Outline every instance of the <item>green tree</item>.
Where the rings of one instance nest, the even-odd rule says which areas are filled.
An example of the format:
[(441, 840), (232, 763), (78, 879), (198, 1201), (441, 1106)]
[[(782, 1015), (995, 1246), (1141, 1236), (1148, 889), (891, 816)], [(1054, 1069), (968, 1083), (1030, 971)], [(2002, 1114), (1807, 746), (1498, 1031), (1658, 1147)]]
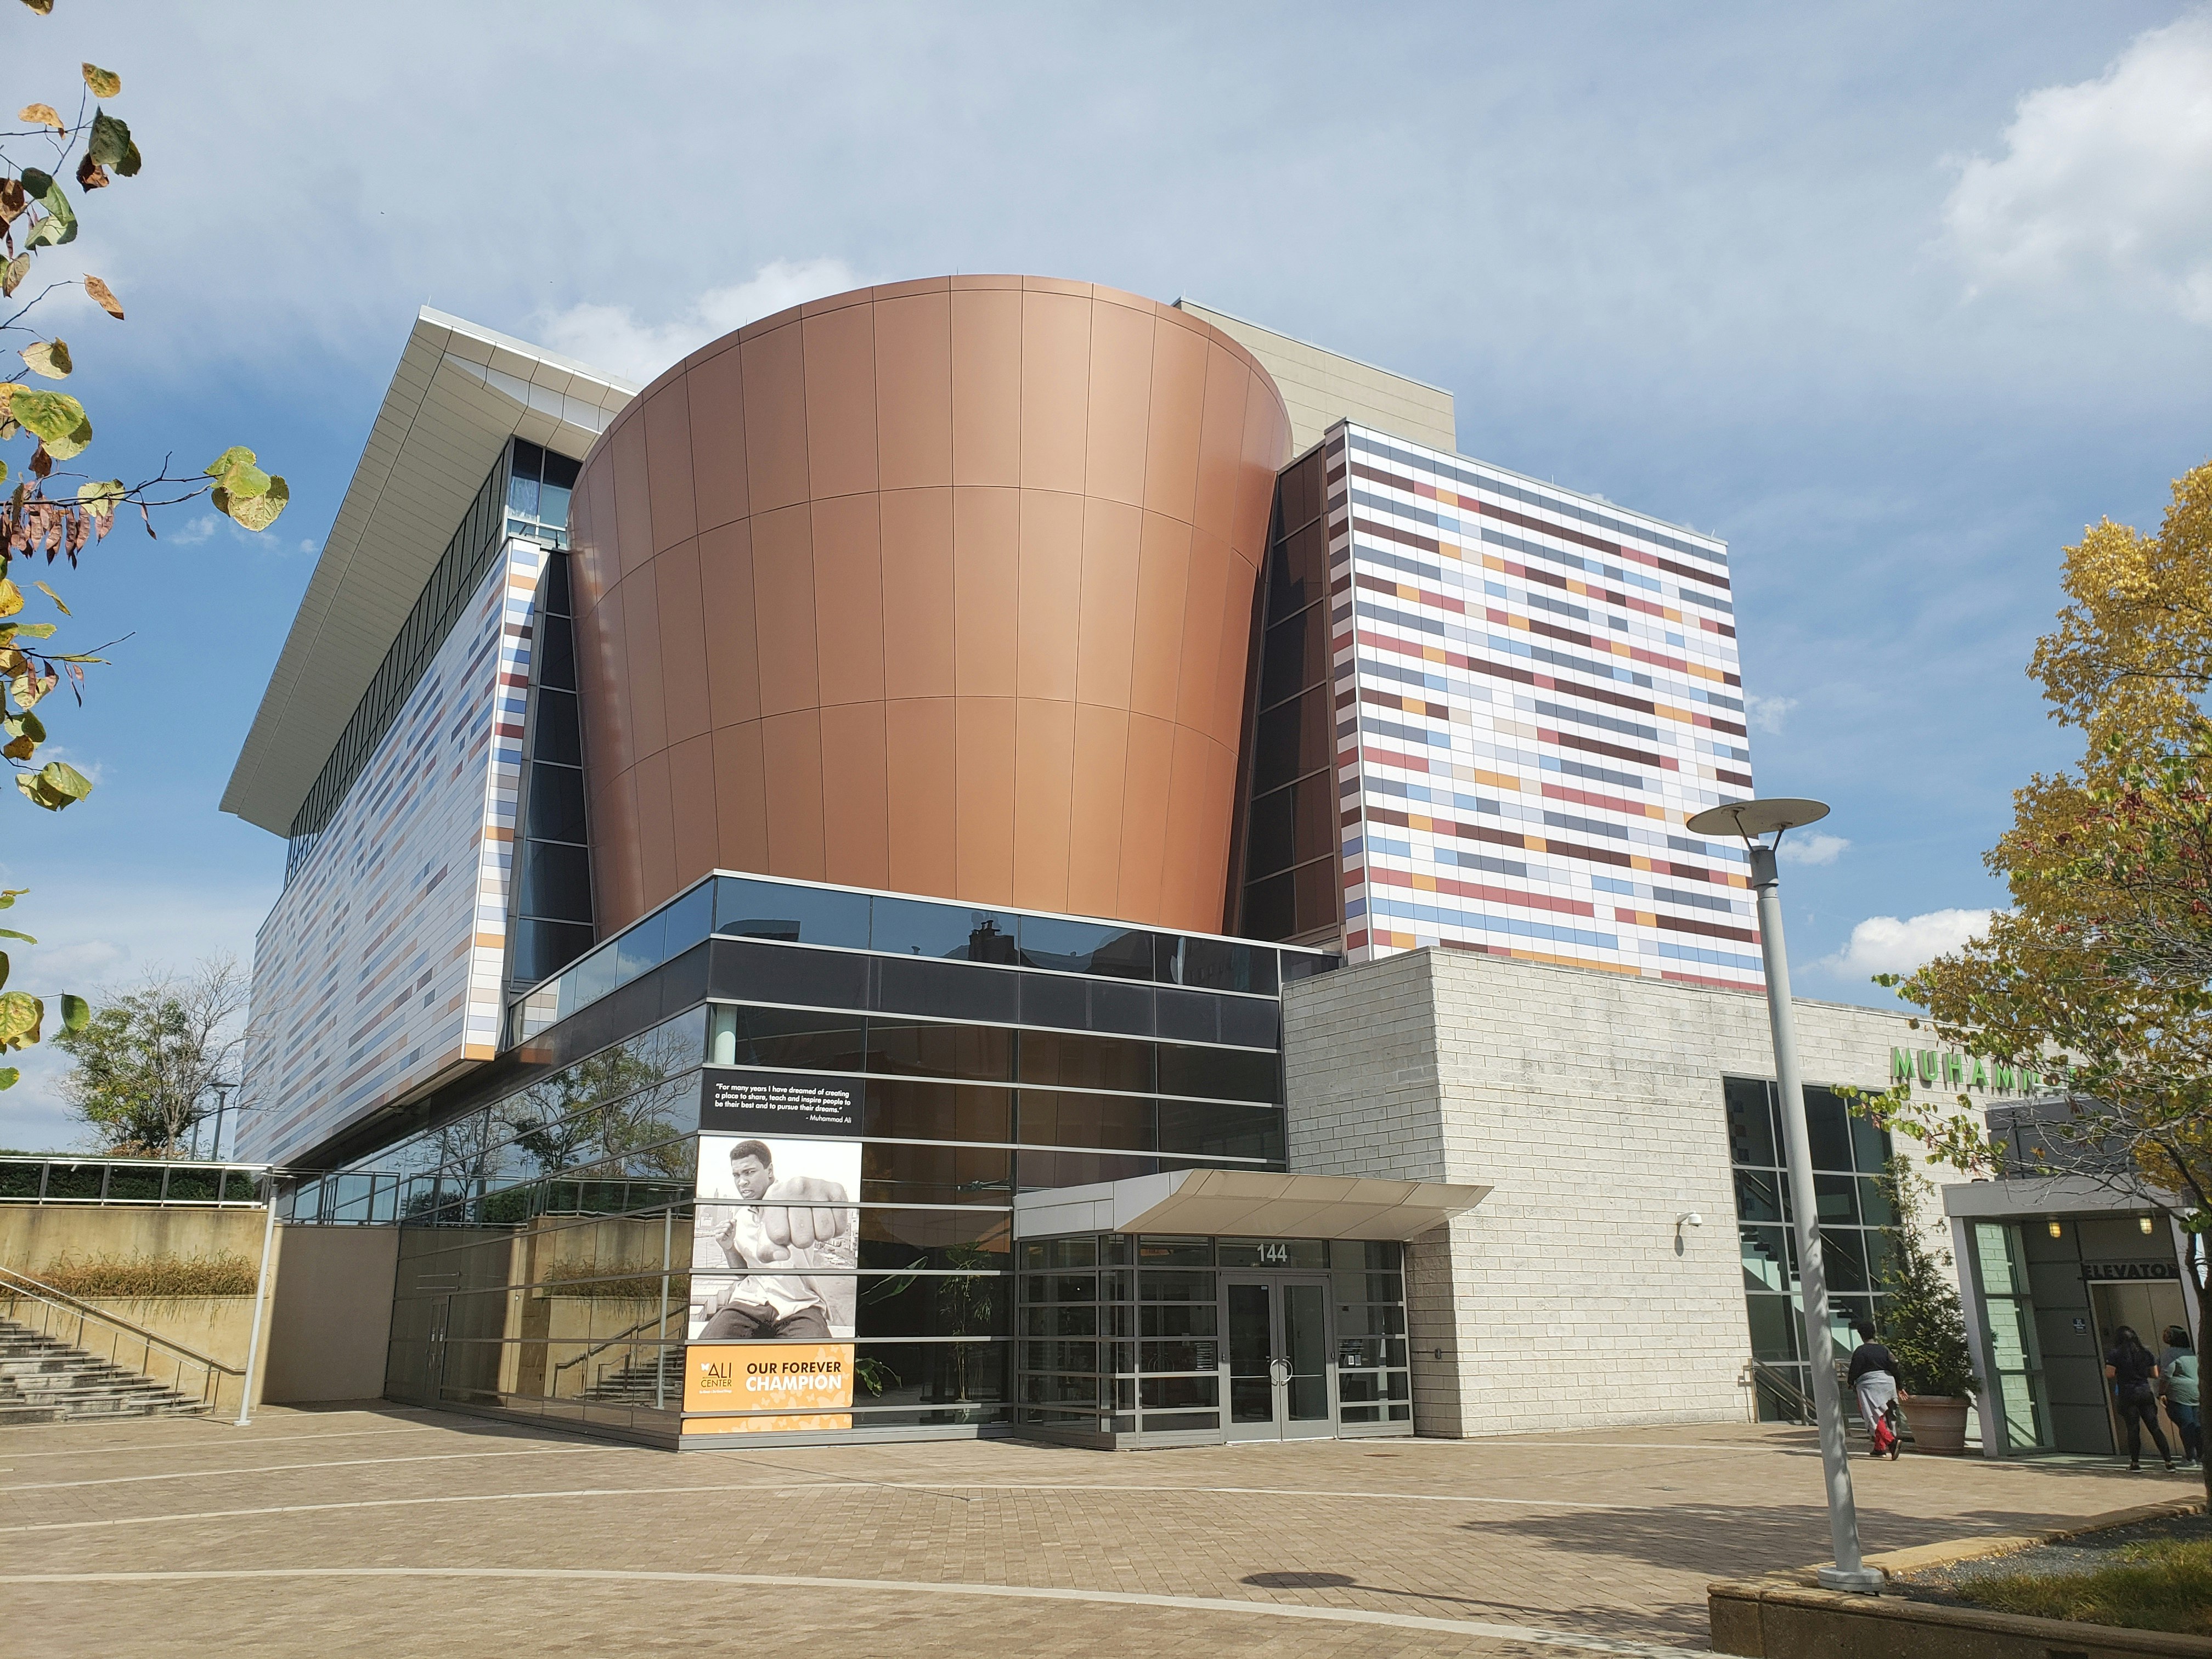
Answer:
[(1901, 1387), (1911, 1395), (1961, 1397), (1980, 1395), (1981, 1389), (1973, 1370), (1959, 1292), (1945, 1271), (1952, 1266), (1949, 1252), (1930, 1248), (1922, 1230), (1923, 1215), (1936, 1189), (1905, 1158), (1892, 1158), (1877, 1180), (1896, 1218), (1879, 1280), (1885, 1293), (1882, 1339), (1899, 1364)]
[[(144, 159), (128, 125), (107, 109), (124, 90), (120, 75), (88, 61), (82, 64), (82, 86), (58, 100), (69, 116), (51, 102), (31, 101), (18, 112), (22, 129), (0, 132), (0, 352), (12, 350), (14, 362), (0, 368), (0, 450), (27, 439), (29, 450), (0, 460), (0, 487), (15, 482), (0, 505), (0, 749), (24, 798), (42, 809), (58, 812), (92, 793), (90, 781), (64, 760), (34, 761), (48, 734), (40, 705), (65, 682), (81, 702), (86, 667), (104, 662), (97, 649), (56, 648), (59, 623), (21, 619), (28, 599), (15, 577), (64, 558), (73, 569), (86, 547), (105, 538), (120, 510), (136, 507), (149, 538), (155, 534), (151, 510), (209, 495), (214, 507), (250, 532), (266, 530), (289, 500), (286, 482), (261, 470), (252, 450), (231, 446), (198, 474), (172, 475), (168, 465), (134, 482), (97, 477), (79, 461), (94, 442), (94, 425), (82, 400), (58, 386), (76, 374), (78, 354), (63, 337), (43, 331), (37, 313), (60, 291), (78, 289), (111, 320), (123, 322), (125, 308), (105, 279), (80, 270), (41, 282), (63, 248), (79, 242), (80, 210), (97, 192), (141, 173)], [(19, 1050), (42, 1038), (45, 1000), (19, 990), (0, 991), (0, 1050)], [(80, 997), (61, 998), (63, 1030), (80, 1030), (89, 1010)], [(64, 620), (72, 613), (46, 580), (31, 581)], [(23, 0), (33, 13), (52, 15), (55, 0)], [(18, 1081), (18, 1069), (0, 1066), (0, 1090)], [(35, 944), (30, 935), (0, 929), (0, 935)], [(0, 985), (9, 966), (0, 952)]]
[(186, 977), (156, 974), (129, 990), (100, 1001), (82, 1026), (57, 1034), (56, 1042), (76, 1062), (60, 1085), (76, 1115), (98, 1133), (109, 1150), (134, 1154), (173, 1157), (179, 1146), (210, 1113), (216, 1085), (230, 1074), (232, 1060), (242, 1040), (238, 1021), (246, 1000), (244, 981), (233, 958), (220, 957), (204, 963)]
[(2212, 1224), (2212, 463), (2180, 477), (2157, 536), (2104, 520), (2065, 551), (2062, 581), (2069, 600), (2029, 663), (2055, 720), (2083, 733), (2083, 753), (2075, 768), (2033, 778), (2014, 795), (2015, 819), (1984, 861), (2007, 881), (2011, 902), (1982, 936), (1906, 977), (1878, 978), (1924, 1012), (1940, 1040), (2052, 1081), (2033, 1146), (2009, 1147), (1987, 1136), (1965, 1095), (1942, 1104), (1913, 1098), (1909, 1084), (1860, 1105), (1875, 1120), (1924, 1142), (1932, 1158), (1979, 1174), (2075, 1176), (2100, 1183), (2127, 1203), (2172, 1218), (2198, 1240), (2197, 1270), (2189, 1276), (2203, 1329), (2211, 1328), (2201, 1245)]

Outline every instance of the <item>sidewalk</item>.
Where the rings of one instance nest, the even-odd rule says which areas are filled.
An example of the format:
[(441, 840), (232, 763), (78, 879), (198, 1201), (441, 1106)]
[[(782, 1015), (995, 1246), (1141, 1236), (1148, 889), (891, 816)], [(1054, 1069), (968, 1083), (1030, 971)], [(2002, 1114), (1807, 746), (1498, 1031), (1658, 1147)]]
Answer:
[[(23, 1626), (9, 1645), (40, 1656), (251, 1652), (338, 1658), (471, 1649), (530, 1653), (700, 1653), (810, 1638), (855, 1655), (1547, 1655), (1704, 1648), (1705, 1583), (1824, 1559), (1828, 1547), (1818, 1457), (1808, 1431), (1778, 1427), (1674, 1427), (1474, 1441), (1359, 1441), (1113, 1454), (1004, 1442), (747, 1450), (678, 1455), (415, 1410), (370, 1404), (354, 1410), (269, 1410), (247, 1431), (191, 1420), (0, 1431), (0, 1596)], [(2080, 1464), (2004, 1464), (1914, 1457), (1853, 1464), (1869, 1552), (1977, 1534), (2018, 1532), (2182, 1492), (2183, 1481)]]

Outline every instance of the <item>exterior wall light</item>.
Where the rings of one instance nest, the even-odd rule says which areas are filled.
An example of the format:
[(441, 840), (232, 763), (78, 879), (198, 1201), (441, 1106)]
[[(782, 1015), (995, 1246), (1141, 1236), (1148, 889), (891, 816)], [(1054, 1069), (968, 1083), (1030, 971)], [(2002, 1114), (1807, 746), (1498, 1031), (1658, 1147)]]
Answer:
[[(1704, 1218), (1700, 1212), (1688, 1212), (1678, 1216), (1676, 1224), (1678, 1230), (1684, 1227), (1701, 1227), (1704, 1224)], [(2145, 1231), (2148, 1231), (2147, 1218)]]
[(2063, 1226), (2061, 1222), (2053, 1218), (2047, 1223), (2047, 1230), (2050, 1237), (2055, 1240), (2063, 1237)]
[(2151, 1215), (2145, 1215), (2139, 1218), (2138, 1223), (2141, 1232), (2147, 1236), (2153, 1234), (2154, 1228), (2154, 1220)]

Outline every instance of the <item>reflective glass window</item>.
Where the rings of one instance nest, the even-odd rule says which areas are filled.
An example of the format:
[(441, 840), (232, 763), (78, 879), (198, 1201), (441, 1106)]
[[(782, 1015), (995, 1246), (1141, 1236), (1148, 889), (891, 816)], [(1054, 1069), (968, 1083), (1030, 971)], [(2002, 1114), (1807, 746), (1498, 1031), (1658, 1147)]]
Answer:
[(869, 900), (866, 895), (754, 881), (727, 877), (716, 879), (714, 931), (719, 934), (865, 949), (869, 942)]
[(1150, 933), (1096, 923), (1026, 916), (1020, 919), (1020, 955), (1025, 965), (1080, 973), (1150, 981), (1155, 975), (1153, 937)]
[(865, 1022), (856, 1016), (777, 1008), (716, 1006), (711, 1008), (708, 1056), (716, 1065), (772, 1066), (803, 1070), (857, 1071), (866, 1056)]
[(1017, 959), (1017, 918), (1009, 914), (904, 898), (878, 897), (873, 901), (871, 935), (872, 947), (878, 951), (952, 960), (1012, 965)]
[(1025, 1031), (1021, 1041), (1021, 1082), (1043, 1085), (1150, 1093), (1153, 1085), (1153, 1044), (1121, 1038)]

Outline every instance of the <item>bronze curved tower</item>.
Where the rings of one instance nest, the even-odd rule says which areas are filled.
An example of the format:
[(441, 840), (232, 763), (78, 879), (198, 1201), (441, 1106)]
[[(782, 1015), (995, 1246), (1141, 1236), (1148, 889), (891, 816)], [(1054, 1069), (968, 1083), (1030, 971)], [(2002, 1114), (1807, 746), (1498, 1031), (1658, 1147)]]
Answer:
[(694, 353), (648, 386), (617, 418), (585, 460), (573, 507), (576, 622), (599, 927), (604, 938), (715, 866), (988, 903), (1008, 903), (1193, 930), (1221, 928), (1256, 574), (1291, 423), (1275, 383), (1242, 345), (1185, 312), (1103, 286), (1034, 277), (975, 276), (899, 283), (830, 297), (762, 319)]

